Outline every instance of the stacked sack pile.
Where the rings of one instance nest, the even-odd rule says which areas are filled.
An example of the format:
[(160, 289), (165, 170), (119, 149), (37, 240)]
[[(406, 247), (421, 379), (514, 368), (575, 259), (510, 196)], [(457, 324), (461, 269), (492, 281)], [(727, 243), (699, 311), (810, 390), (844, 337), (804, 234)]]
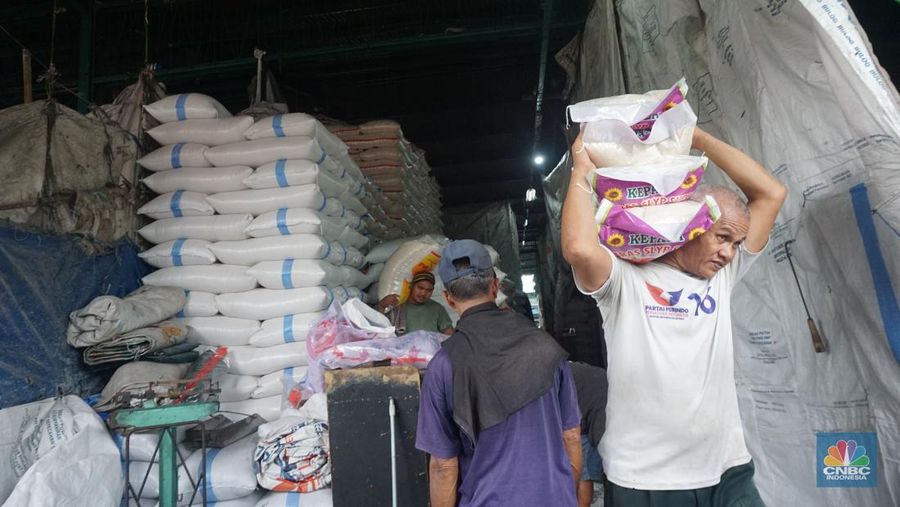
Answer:
[(307, 361), (304, 340), (308, 327), (335, 299), (342, 301), (363, 295), (359, 289), (370, 283), (358, 269), (365, 262), (360, 250), (367, 246), (366, 225), (374, 222), (364, 202), (374, 203), (362, 175), (347, 155), (347, 147), (312, 117), (301, 113), (277, 115), (254, 121), (251, 117), (233, 116), (212, 97), (191, 93), (168, 97), (147, 106), (146, 111), (163, 124), (147, 132), (163, 146), (139, 160), (139, 164), (154, 173), (143, 181), (160, 196), (145, 204), (138, 212), (156, 220), (138, 232), (155, 246), (140, 254), (144, 260), (160, 269), (144, 278), (145, 285), (183, 288), (188, 298), (178, 321), (188, 329), (189, 342), (210, 347), (228, 346), (228, 374), (220, 379), (222, 410), (258, 414), (270, 420), (279, 417), (283, 376), (295, 381), (302, 378)]
[(364, 173), (384, 195), (384, 210), (387, 216), (386, 229), (372, 232), (380, 239), (392, 239), (436, 232), (442, 230), (440, 189), (425, 158), (423, 151), (406, 140), (399, 124), (390, 120), (378, 120), (355, 126), (343, 124), (333, 124), (328, 127), (348, 146), (350, 155)]
[(584, 146), (597, 169), (589, 181), (599, 201), (596, 215), (601, 243), (616, 255), (626, 260), (637, 263), (648, 262), (676, 249), (708, 230), (721, 214), (715, 200), (708, 196), (700, 200), (690, 200), (702, 180), (708, 161), (706, 157), (689, 156), (697, 118), (686, 101), (687, 87), (683, 78), (669, 90), (655, 90), (642, 95), (627, 95), (591, 100), (570, 106), (569, 113), (574, 122), (584, 123)]

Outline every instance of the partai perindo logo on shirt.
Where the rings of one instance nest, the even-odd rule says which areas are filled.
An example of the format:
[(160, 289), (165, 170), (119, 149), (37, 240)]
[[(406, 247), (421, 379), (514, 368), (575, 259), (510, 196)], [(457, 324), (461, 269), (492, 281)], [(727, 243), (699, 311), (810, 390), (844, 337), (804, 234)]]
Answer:
[(683, 320), (692, 316), (709, 315), (715, 312), (717, 307), (716, 300), (709, 294), (710, 288), (706, 288), (705, 294), (689, 293), (685, 299), (691, 303), (685, 302), (685, 306), (680, 305), (684, 289), (672, 290), (668, 291), (649, 283), (645, 282), (646, 287), (651, 297), (657, 303), (653, 305), (645, 305), (645, 312), (648, 318), (660, 319)]

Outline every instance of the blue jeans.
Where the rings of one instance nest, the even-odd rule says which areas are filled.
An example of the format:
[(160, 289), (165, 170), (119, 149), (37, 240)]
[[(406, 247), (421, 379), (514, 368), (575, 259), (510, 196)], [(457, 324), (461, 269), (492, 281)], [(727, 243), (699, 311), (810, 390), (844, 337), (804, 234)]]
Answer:
[(586, 435), (581, 435), (583, 466), (580, 481), (596, 481), (598, 482), (603, 480), (602, 471), (602, 464), (597, 447), (592, 445)]

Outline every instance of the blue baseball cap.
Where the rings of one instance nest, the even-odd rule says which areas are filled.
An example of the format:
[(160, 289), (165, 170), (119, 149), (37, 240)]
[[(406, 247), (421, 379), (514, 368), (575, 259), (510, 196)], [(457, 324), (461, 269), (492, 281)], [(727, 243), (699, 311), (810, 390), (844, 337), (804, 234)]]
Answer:
[[(438, 267), (439, 276), (445, 286), (461, 277), (484, 272), (489, 270), (493, 273), (493, 266), (489, 252), (481, 243), (473, 240), (467, 239), (463, 240), (452, 241), (443, 249)], [(469, 266), (458, 271), (454, 266), (454, 262), (468, 257)]]

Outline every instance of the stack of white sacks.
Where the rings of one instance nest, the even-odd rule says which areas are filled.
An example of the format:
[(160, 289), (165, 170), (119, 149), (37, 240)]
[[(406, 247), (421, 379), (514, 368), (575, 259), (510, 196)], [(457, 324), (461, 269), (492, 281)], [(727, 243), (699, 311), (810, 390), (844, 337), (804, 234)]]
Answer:
[(220, 379), (222, 410), (259, 414), (268, 419), (279, 417), (283, 380), (302, 380), (307, 362), (305, 338), (310, 324), (336, 299), (342, 301), (363, 295), (359, 289), (372, 283), (358, 269), (365, 263), (361, 250), (367, 246), (366, 225), (374, 223), (368, 207), (378, 207), (368, 184), (348, 155), (346, 146), (311, 116), (295, 113), (267, 117), (255, 122), (249, 117), (233, 116), (212, 97), (192, 93), (172, 96), (145, 107), (162, 124), (147, 133), (163, 145), (137, 162), (154, 173), (143, 182), (160, 195), (143, 206), (138, 212), (156, 220), (138, 232), (155, 246), (139, 255), (158, 270), (144, 278), (144, 284), (184, 288), (188, 300), (180, 316), (189, 328), (189, 340), (203, 346), (228, 346), (228, 375)]
[(355, 126), (343, 124), (335, 124), (328, 127), (348, 146), (350, 155), (364, 173), (384, 195), (385, 201), (384, 209), (387, 215), (386, 231), (372, 231), (381, 239), (392, 239), (441, 231), (441, 213), (440, 190), (425, 159), (424, 152), (405, 139), (399, 123), (389, 120), (378, 120)]

